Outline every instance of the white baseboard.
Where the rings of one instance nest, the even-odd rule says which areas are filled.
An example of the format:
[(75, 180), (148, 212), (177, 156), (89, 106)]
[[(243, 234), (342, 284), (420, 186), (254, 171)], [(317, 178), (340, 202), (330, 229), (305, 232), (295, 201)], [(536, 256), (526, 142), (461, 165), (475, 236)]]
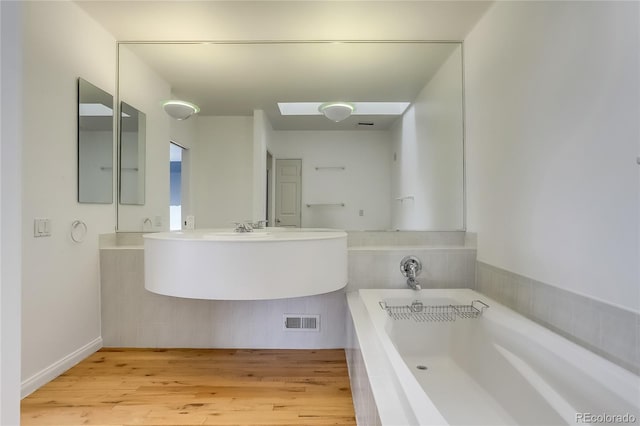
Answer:
[(39, 388), (60, 375), (78, 363), (103, 347), (102, 337), (98, 337), (84, 346), (80, 348), (37, 373), (22, 382), (21, 387), (21, 399), (32, 393)]

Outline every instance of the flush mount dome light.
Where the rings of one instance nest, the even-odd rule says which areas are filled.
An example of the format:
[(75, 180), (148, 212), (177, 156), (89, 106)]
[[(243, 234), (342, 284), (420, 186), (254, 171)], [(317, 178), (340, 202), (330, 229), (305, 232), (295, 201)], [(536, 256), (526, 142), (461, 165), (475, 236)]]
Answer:
[(175, 100), (171, 100), (164, 103), (163, 107), (166, 113), (170, 116), (178, 120), (183, 120), (187, 119), (194, 114), (196, 114), (201, 110), (197, 105), (184, 101)]
[(318, 110), (323, 114), (329, 119), (335, 122), (339, 122), (344, 120), (350, 116), (354, 111), (355, 109), (353, 105), (348, 103), (342, 102), (327, 102), (329, 103), (324, 103), (319, 106)]

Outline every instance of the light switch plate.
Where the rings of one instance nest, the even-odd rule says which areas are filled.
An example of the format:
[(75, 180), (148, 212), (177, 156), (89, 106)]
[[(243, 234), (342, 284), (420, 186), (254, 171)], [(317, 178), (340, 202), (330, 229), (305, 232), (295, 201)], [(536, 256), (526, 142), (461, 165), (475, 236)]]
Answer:
[(47, 237), (51, 236), (51, 222), (49, 218), (34, 218), (34, 237)]

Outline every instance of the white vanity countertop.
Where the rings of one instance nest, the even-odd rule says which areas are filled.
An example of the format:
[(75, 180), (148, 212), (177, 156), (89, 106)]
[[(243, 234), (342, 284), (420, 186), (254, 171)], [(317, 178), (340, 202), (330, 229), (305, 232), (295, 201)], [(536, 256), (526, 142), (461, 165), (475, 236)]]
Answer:
[(236, 242), (252, 242), (256, 243), (263, 242), (329, 239), (340, 238), (347, 238), (346, 232), (340, 230), (312, 228), (270, 228), (256, 229), (251, 232), (236, 232), (232, 229), (226, 228), (224, 229), (202, 229), (190, 231), (181, 231), (154, 233), (145, 234), (142, 238), (157, 240), (183, 240), (208, 242), (213, 241)]

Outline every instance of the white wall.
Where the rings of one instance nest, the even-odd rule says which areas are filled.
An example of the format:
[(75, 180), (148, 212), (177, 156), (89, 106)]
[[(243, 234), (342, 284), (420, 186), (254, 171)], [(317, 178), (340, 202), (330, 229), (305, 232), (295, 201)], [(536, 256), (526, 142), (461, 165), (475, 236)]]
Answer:
[[(395, 156), (391, 169), (392, 183), (391, 196), (393, 200), (392, 207), (392, 228), (408, 230), (460, 230), (464, 228), (463, 212), (464, 196), (463, 184), (462, 69), (461, 47), (457, 47), (419, 94), (400, 120), (395, 123), (391, 131), (393, 143), (392, 150)], [(412, 195), (413, 199), (395, 200)]]
[(253, 125), (253, 210), (252, 221), (266, 220), (267, 182), (266, 175), (267, 171), (266, 154), (272, 143), (273, 131), (271, 124), (263, 110), (254, 110)]
[(197, 228), (232, 227), (234, 221), (252, 220), (253, 211), (253, 166), (254, 162), (253, 151), (253, 117), (235, 116), (198, 116), (197, 121), (197, 155), (193, 164), (193, 202)]
[[(275, 159), (302, 159), (302, 227), (325, 227), (352, 230), (367, 230), (390, 229), (390, 146), (389, 133), (385, 131), (273, 131), (272, 152)], [(323, 207), (307, 208), (306, 203), (345, 203), (345, 207)], [(346, 170), (315, 170), (319, 166), (344, 166)], [(364, 215), (359, 217), (359, 210), (364, 210)]]
[[(77, 78), (81, 77), (111, 93), (115, 91), (115, 40), (72, 2), (24, 2), (24, 48), (23, 97), (24, 125), (23, 129), (22, 194), (22, 371), (23, 389), (32, 390), (64, 370), (100, 345), (100, 320), (98, 234), (114, 231), (114, 205), (77, 204)], [(52, 226), (51, 237), (33, 238), (33, 220), (36, 216), (50, 218)], [(77, 244), (70, 239), (70, 225), (77, 218), (87, 223), (88, 232), (83, 243)]]
[(21, 2), (0, 2), (0, 115), (1, 119), (0, 148), (0, 283), (0, 425), (19, 425), (20, 413), (20, 382), (21, 278), (21, 168), (22, 147), (20, 142), (22, 135), (22, 26), (23, 6)]
[(640, 310), (638, 229), (640, 213), (637, 157), (639, 134), (639, 3), (632, 2), (498, 2), (491, 8), (465, 40), (468, 197), (468, 229), (478, 234), (478, 260), (552, 285), (635, 310)]
[(193, 166), (197, 153), (197, 115), (185, 120), (170, 120), (170, 140), (185, 148), (182, 153), (182, 182), (181, 186), (182, 203), (181, 207), (182, 227), (184, 230), (184, 223), (186, 216), (194, 214), (193, 207), (193, 193), (194, 189)]
[[(118, 231), (160, 231), (169, 229), (169, 144), (171, 139), (170, 124), (171, 119), (163, 110), (162, 103), (172, 97), (169, 85), (125, 46), (120, 46), (120, 79), (119, 83), (120, 99), (145, 114), (146, 118), (145, 192), (144, 205), (119, 205), (118, 212)], [(143, 225), (147, 218), (151, 219), (152, 225)]]

